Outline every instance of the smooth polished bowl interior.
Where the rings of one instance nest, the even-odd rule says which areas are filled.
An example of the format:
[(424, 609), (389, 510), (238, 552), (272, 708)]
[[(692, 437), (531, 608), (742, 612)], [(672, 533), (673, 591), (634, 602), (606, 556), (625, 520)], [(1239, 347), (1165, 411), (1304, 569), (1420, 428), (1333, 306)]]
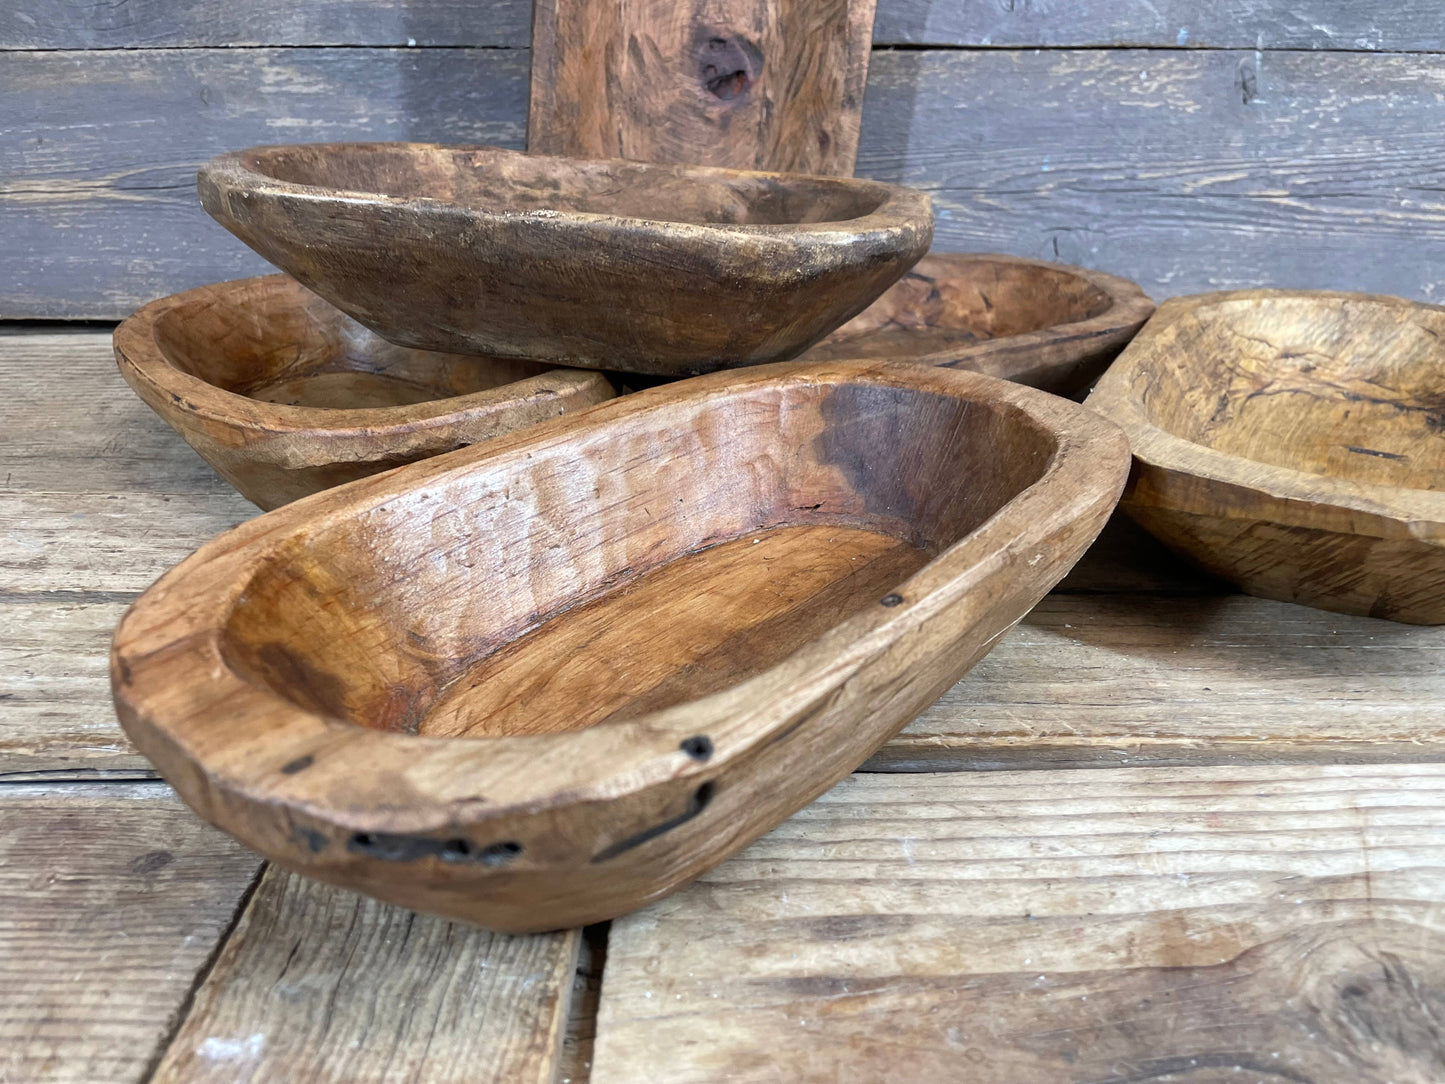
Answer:
[(1349, 612), (1423, 623), (1445, 621), (1445, 309), (1390, 297), (1335, 293), (1251, 291), (1178, 299), (1166, 304), (1100, 383), (1089, 403), (1127, 428), (1139, 467), (1123, 506), (1172, 547), (1254, 593)]
[(522, 154), (490, 147), (379, 143), (260, 147), (221, 156), (200, 170), (199, 191), (205, 209), (258, 252), (376, 332), (399, 344), (436, 350), (547, 360), (589, 368), (678, 376), (792, 357), (863, 309), (925, 253), (932, 236), (932, 212), (926, 194), (879, 182)]

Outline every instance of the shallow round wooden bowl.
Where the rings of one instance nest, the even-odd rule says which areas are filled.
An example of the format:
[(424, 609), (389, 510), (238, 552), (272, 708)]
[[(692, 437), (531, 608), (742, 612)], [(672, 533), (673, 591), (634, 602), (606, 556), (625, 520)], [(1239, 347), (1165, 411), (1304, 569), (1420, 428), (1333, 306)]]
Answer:
[(120, 371), (131, 387), (234, 487), (265, 510), (333, 486), (473, 443), (612, 398), (615, 391), (601, 374), (502, 359), (464, 356), (397, 347), (370, 332), (288, 277), (277, 275), (209, 285), (150, 303), (118, 327), (113, 340)]
[(977, 374), (902, 363), (783, 365), (668, 385), (298, 502), (230, 531), (165, 576), (136, 603), (117, 630), (112, 657), (113, 695), (126, 732), (200, 815), (285, 866), (401, 904), (515, 932), (571, 926), (615, 916), (672, 892), (835, 784), (950, 686), (1069, 569), (1101, 528), (1126, 478), (1129, 452), (1119, 429), (1076, 403)]
[(927, 251), (934, 224), (928, 196), (915, 190), (869, 181), (530, 155), (486, 147), (379, 143), (260, 147), (217, 157), (199, 172), (200, 199), (209, 212), (256, 251), (390, 341), (421, 348), (554, 361), (583, 367), (676, 376), (790, 358), (861, 311)]
[(1154, 312), (1154, 304), (1135, 282), (1097, 271), (1003, 255), (933, 253), (921, 260), (869, 308), (808, 351), (802, 360), (874, 357), (896, 359), (981, 372), (1069, 396), (1092, 384)]
[(1445, 623), (1445, 309), (1390, 297), (1340, 293), (1248, 291), (1169, 300), (1101, 381), (1087, 404), (1121, 424), (1130, 435), (1136, 466), (1122, 507), (1166, 544), (1253, 594), (1344, 612), (1425, 624)]

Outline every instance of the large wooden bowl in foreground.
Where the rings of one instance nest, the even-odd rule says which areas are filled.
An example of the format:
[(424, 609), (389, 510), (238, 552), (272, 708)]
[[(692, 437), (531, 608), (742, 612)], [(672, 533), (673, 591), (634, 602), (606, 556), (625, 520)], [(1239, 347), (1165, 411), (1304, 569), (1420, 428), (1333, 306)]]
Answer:
[(553, 361), (589, 368), (678, 376), (790, 358), (862, 310), (928, 250), (934, 221), (927, 194), (880, 182), (520, 154), (489, 147), (380, 143), (260, 147), (221, 156), (200, 170), (199, 193), (206, 210), (262, 255), (388, 340), (419, 348)]
[(1091, 385), (1149, 318), (1156, 306), (1136, 283), (1098, 271), (1004, 255), (932, 253), (921, 260), (865, 311), (806, 352), (800, 360), (867, 358), (906, 360), (985, 373), (1064, 395), (1072, 395)]
[(145, 593), (117, 629), (111, 663), (116, 706), (127, 733), (199, 814), (285, 866), (404, 905), (515, 932), (570, 926), (621, 914), (675, 890), (832, 786), (963, 675), (1076, 561), (1113, 508), (1127, 472), (1127, 444), (1116, 427), (1074, 403), (977, 374), (905, 364), (840, 363), (721, 374), (617, 399), (589, 411), (309, 498), (238, 527), (199, 551)]
[(114, 339), (117, 363), (129, 386), (244, 496), (266, 510), (357, 478), (474, 443), (612, 398), (615, 391), (601, 374), (504, 359), (463, 356), (397, 347), (364, 328), (291, 279), (278, 275), (208, 285), (150, 303), (118, 327)]
[(1344, 612), (1426, 624), (1445, 623), (1445, 309), (1390, 297), (1337, 293), (1250, 291), (1169, 300), (1098, 385), (1087, 404), (1124, 426), (1131, 439), (1136, 465), (1123, 505), (1129, 514), (1168, 545), (1253, 594)]

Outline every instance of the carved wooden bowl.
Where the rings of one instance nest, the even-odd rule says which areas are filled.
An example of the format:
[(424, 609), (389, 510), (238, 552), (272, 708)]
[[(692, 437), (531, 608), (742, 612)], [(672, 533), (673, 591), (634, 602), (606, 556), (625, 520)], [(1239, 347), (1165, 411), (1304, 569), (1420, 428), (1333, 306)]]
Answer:
[(221, 156), (200, 170), (199, 191), (205, 208), (251, 247), (364, 324), (393, 342), (420, 348), (554, 361), (583, 367), (677, 376), (792, 357), (865, 308), (928, 250), (934, 219), (925, 193), (869, 181), (527, 155), (488, 147), (378, 143), (260, 147)]
[(277, 275), (209, 285), (148, 304), (121, 325), (113, 337), (119, 369), (130, 386), (233, 486), (265, 510), (314, 492), (479, 441), (614, 397), (613, 389), (601, 374), (502, 359), (464, 356), (397, 347), (376, 336), (285, 275)]
[(615, 916), (672, 892), (832, 786), (957, 680), (1075, 563), (1114, 506), (1129, 466), (1126, 442), (1116, 427), (1070, 401), (976, 374), (907, 363), (785, 365), (668, 385), (298, 502), (226, 533), (165, 576), (134, 605), (115, 635), (111, 670), (118, 713), (129, 735), (198, 813), (282, 865), (404, 905), (515, 932), (572, 926)]
[(1136, 468), (1123, 505), (1135, 519), (1171, 547), (1253, 594), (1344, 612), (1425, 624), (1445, 623), (1445, 309), (1390, 297), (1337, 293), (1242, 291), (1168, 301), (1102, 380), (1087, 404), (1124, 426), (1132, 442)]
[(890, 358), (978, 371), (1067, 396), (1092, 384), (1153, 313), (1155, 305), (1134, 282), (1101, 272), (1009, 256), (933, 253), (920, 261), (865, 311), (808, 351), (802, 359)]

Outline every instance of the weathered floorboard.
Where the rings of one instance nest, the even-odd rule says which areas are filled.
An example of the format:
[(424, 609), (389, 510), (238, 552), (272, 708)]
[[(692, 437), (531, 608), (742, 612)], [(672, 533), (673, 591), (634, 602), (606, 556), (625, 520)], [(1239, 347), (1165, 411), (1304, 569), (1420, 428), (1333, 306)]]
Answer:
[[(869, 770), (933, 771), (1086, 765), (1429, 759), (1444, 754), (1445, 629), (1414, 628), (1243, 597), (1191, 571), (1126, 522), (1115, 522), (1064, 583), (966, 678), (868, 763)], [(107, 333), (0, 335), (0, 479), (0, 506), (15, 510), (0, 524), (0, 722), (0, 777), (149, 770), (114, 722), (105, 659), (113, 626), (134, 595), (212, 536), (256, 514), (125, 387), (114, 367)], [(76, 402), (93, 404), (85, 425), (73, 422)]]
[(855, 776), (680, 894), (612, 924), (591, 1082), (966, 1080), (976, 1084), (1154, 1081), (1291, 1081), (1297, 1084), (1418, 1084), (1445, 1079), (1440, 1024), (1445, 998), (1445, 766), (1125, 770), (1103, 772), (995, 773), (982, 776)]
[(196, 997), (193, 1008), (167, 1050), (153, 1079), (157, 1082), (243, 1081), (398, 1082), (496, 1081), (550, 1084), (559, 1065), (581, 930), (525, 937), (498, 935), (399, 909), (271, 867)]
[(197, 165), (219, 152), (255, 144), (357, 139), (474, 142), (519, 147), (523, 144), (529, 55), (523, 50), (467, 49), (181, 49), (72, 52), (0, 52), (0, 129), (8, 136), (0, 145), (0, 272), (0, 317), (120, 318), (148, 299), (206, 282), (262, 272), (269, 266), (207, 216), (195, 198)]
[(1263, 285), (1372, 291), (1445, 301), (1445, 130), (1440, 123), (1445, 56), (1290, 52), (1097, 50), (1085, 51), (882, 52), (871, 62), (857, 173), (930, 189), (938, 216), (935, 245), (940, 250), (1003, 251), (1101, 268), (1133, 278), (1154, 296)]
[(0, 786), (0, 1081), (72, 1081), (82, 1084), (142, 1080), (202, 968), (231, 921), (260, 864), (259, 859), (197, 819), (167, 787), (152, 783), (93, 786)]

